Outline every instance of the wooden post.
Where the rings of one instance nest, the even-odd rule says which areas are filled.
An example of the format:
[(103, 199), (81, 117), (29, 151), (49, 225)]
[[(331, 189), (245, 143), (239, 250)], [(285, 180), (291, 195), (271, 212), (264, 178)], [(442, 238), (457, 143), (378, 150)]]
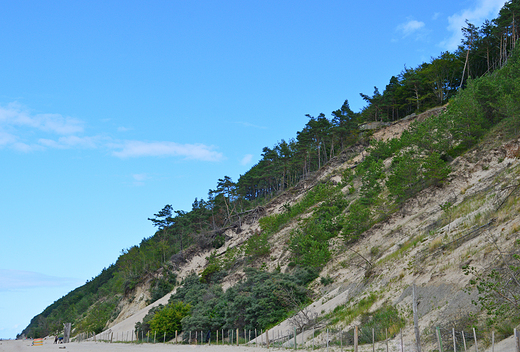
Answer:
[(476, 352), (478, 352), (478, 342), (477, 340), (475, 328), (473, 328), (473, 332), (475, 344)]
[(154, 345), (156, 342), (156, 331), (154, 331)]
[(269, 344), (270, 346), (269, 339), (269, 331), (267, 328), (266, 333), (266, 345), (269, 350)]
[(375, 332), (373, 327), (372, 330), (372, 338), (373, 348), (373, 352), (375, 352)]
[(216, 333), (216, 345), (218, 345), (218, 332), (219, 332), (217, 328)]
[(456, 329), (452, 328), (452, 332), (453, 342), (454, 352), (456, 352), (456, 343), (455, 330)]
[(495, 343), (494, 339), (495, 341), (494, 336), (495, 338), (494, 333), (494, 329), (492, 332), (492, 352), (494, 352), (494, 341)]
[(462, 331), (462, 336), (464, 348), (464, 351), (466, 352), (467, 350), (466, 342), (465, 338), (464, 331)]
[(385, 328), (385, 334), (386, 348), (386, 352), (390, 351), (389, 350), (388, 339), (388, 330), (389, 329)]
[(294, 328), (294, 348), (296, 351), (297, 347), (296, 332), (296, 328)]
[(239, 330), (237, 327), (236, 332), (236, 336), (237, 346), (239, 346)]
[(340, 352), (343, 352), (342, 339), (342, 330), (340, 330)]
[(420, 334), (418, 320), (417, 303), (416, 286), (414, 282), (413, 284), (413, 310), (414, 328), (416, 340), (417, 352), (421, 352), (420, 338)]
[(354, 335), (354, 352), (358, 352), (358, 328), (359, 327), (355, 326)]
[(442, 341), (440, 332), (440, 328), (438, 327), (436, 327), (436, 332), (438, 344), (439, 352), (443, 352), (442, 345)]
[(179, 331), (175, 330), (175, 342), (177, 345), (178, 341), (178, 332)]
[(163, 343), (165, 343), (166, 331), (164, 333), (163, 339)]
[(313, 351), (315, 348), (314, 341), (315, 331), (314, 326), (313, 329), (312, 343)]
[[(404, 345), (403, 338), (402, 329), (400, 329), (400, 336), (401, 348), (401, 352), (404, 352)], [(440, 352), (442, 352), (441, 350)]]
[[(326, 344), (327, 352), (329, 352), (329, 329), (326, 329)], [(296, 342), (296, 337), (295, 340)], [(295, 331), (296, 333), (296, 330)]]
[(516, 348), (517, 352), (520, 352), (520, 335), (516, 328), (514, 330), (514, 336)]

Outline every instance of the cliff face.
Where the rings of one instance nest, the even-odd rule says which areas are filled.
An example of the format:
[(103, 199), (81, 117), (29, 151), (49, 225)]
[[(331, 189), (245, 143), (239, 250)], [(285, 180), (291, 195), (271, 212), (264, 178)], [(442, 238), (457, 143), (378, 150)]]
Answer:
[[(481, 273), (503, 264), (504, 254), (515, 247), (515, 243), (520, 237), (520, 204), (519, 200), (520, 166), (520, 139), (503, 141), (497, 140), (486, 143), (451, 161), (451, 172), (445, 183), (424, 189), (365, 232), (355, 243), (347, 245), (339, 235), (329, 240), (332, 258), (323, 268), (318, 279), (311, 284), (316, 300), (307, 308), (323, 318), (337, 307), (355, 306), (362, 298), (372, 294), (374, 301), (368, 312), (389, 305), (396, 307), (406, 322), (405, 335), (411, 336), (413, 332), (412, 299), (411, 285), (415, 282), (417, 289), (419, 325), (421, 332), (427, 332), (435, 326), (467, 328), (471, 325), (471, 314), (482, 313), (471, 301), (477, 298), (476, 292), (465, 292), (474, 274), (465, 275), (465, 268), (471, 267)], [(370, 151), (366, 145), (356, 145), (335, 158), (308, 179), (277, 197), (259, 211), (244, 216), (238, 228), (226, 230), (226, 242), (221, 248), (191, 254), (188, 261), (176, 268), (179, 282), (192, 272), (201, 273), (207, 265), (209, 254), (221, 257), (244, 246), (249, 238), (261, 232), (259, 217), (282, 213), (286, 208), (296, 204), (319, 183), (327, 180), (338, 185), (345, 170), (354, 168)], [(300, 226), (303, 219), (311, 217), (316, 205), (288, 223), (269, 238), (271, 254), (248, 264), (270, 271), (278, 270), (291, 271), (291, 256), (286, 245), (292, 231)], [(113, 332), (132, 329), (136, 322), (142, 320), (144, 313), (153, 306), (167, 301), (167, 297), (148, 307), (143, 307), (143, 298), (136, 296), (134, 300), (127, 300), (120, 305), (121, 313), (110, 327)], [(382, 128), (371, 135), (378, 140), (398, 137), (414, 119), (424, 119), (432, 115), (431, 111)], [(223, 281), (224, 290), (244, 278), (244, 255), (234, 257), (234, 263)], [(346, 330), (360, 322), (360, 316), (348, 321), (334, 321), (336, 327)], [(345, 185), (341, 192), (355, 199), (358, 193), (351, 190), (360, 188), (359, 180), (352, 185)], [(292, 322), (286, 321), (280, 326), (288, 328)], [(391, 163), (390, 158), (383, 163), (387, 169)], [(140, 309), (140, 314), (131, 316)]]

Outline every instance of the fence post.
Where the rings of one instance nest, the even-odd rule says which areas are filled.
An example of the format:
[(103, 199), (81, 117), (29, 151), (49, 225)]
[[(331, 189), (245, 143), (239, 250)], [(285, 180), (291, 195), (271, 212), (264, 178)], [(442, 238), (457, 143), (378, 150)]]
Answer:
[(473, 333), (475, 342), (476, 352), (478, 352), (478, 343), (476, 333), (475, 328), (473, 328)]
[(270, 346), (268, 345), (270, 345), (269, 338), (269, 329), (267, 329), (266, 332), (266, 343), (268, 350)]
[(373, 348), (373, 352), (375, 352), (375, 335), (374, 328), (372, 328), (372, 338)]
[[(326, 329), (326, 344), (327, 352), (329, 352), (329, 329)], [(295, 331), (296, 333), (296, 328)], [(296, 339), (295, 340), (296, 342)]]
[(296, 351), (297, 347), (296, 332), (296, 326), (294, 329), (294, 348)]
[(416, 286), (414, 282), (413, 284), (413, 310), (414, 328), (416, 340), (417, 352), (421, 352), (420, 338), (420, 334), (418, 320), (417, 303)]
[(514, 330), (514, 336), (516, 348), (517, 352), (520, 352), (520, 334), (518, 332), (516, 328)]
[[(404, 352), (404, 345), (403, 338), (402, 329), (400, 329), (400, 334), (401, 348), (401, 352)], [(441, 350), (440, 352), (442, 352)]]
[(354, 335), (354, 352), (358, 352), (358, 326), (355, 326)]
[(386, 348), (386, 352), (390, 351), (389, 350), (388, 339), (388, 328), (385, 328), (385, 334)]
[(466, 352), (467, 350), (466, 342), (465, 338), (464, 331), (462, 331), (462, 336), (463, 340), (464, 350)]
[(452, 330), (453, 342), (454, 352), (456, 352), (456, 343), (455, 330), (453, 327)]
[(436, 327), (436, 332), (438, 344), (439, 352), (443, 352), (442, 345), (442, 341), (440, 332), (440, 328), (438, 327)]

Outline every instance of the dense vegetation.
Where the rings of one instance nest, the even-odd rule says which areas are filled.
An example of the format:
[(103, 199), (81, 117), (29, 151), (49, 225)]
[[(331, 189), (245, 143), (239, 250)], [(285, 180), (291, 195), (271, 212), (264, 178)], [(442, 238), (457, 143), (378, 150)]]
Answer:
[[(284, 206), (285, 212), (260, 219), (261, 232), (254, 235), (242, 249), (228, 250), (222, 258), (211, 257), (201, 278), (188, 277), (168, 305), (154, 310), (139, 327), (145, 330), (151, 327), (171, 335), (173, 330), (162, 328), (167, 320), (185, 329), (212, 330), (225, 327), (266, 328), (285, 318), (308, 299), (305, 285), (317, 277), (319, 271), (331, 258), (328, 240), (341, 235), (346, 246), (358, 240), (366, 230), (398, 209), (411, 197), (428, 187), (442, 185), (450, 172), (450, 160), (476, 145), (495, 126), (500, 125), (505, 135), (520, 128), (520, 55), (515, 47), (518, 36), (518, 27), (514, 25), (515, 14), (520, 13), (520, 0), (507, 2), (495, 20), (486, 22), (479, 28), (469, 23), (464, 29), (465, 38), (455, 53), (443, 53), (438, 57), (415, 68), (408, 68), (391, 79), (382, 94), (376, 87), (372, 96), (361, 94), (368, 105), (359, 113), (352, 112), (347, 101), (328, 118), (323, 113), (315, 117), (308, 115), (309, 121), (294, 139), (279, 142), (272, 148), (265, 147), (260, 161), (234, 183), (228, 175), (218, 181), (215, 190), (209, 190), (207, 200), (196, 198), (190, 211), (175, 210), (168, 204), (150, 219), (157, 228), (157, 232), (137, 245), (123, 251), (116, 263), (84, 285), (58, 300), (33, 319), (23, 333), (34, 338), (60, 330), (63, 322), (74, 322), (75, 332), (90, 331), (99, 332), (116, 312), (115, 308), (122, 297), (131, 294), (138, 284), (150, 278), (159, 268), (163, 275), (152, 284), (152, 301), (171, 290), (176, 283), (174, 268), (185, 260), (189, 248), (209, 249), (223, 246), (225, 229), (239, 226), (243, 217), (251, 210), (306, 178), (344, 150), (360, 142), (366, 143), (368, 134), (359, 130), (359, 124), (371, 121), (391, 121), (449, 102), (446, 112), (421, 122), (416, 122), (400, 138), (371, 144), (370, 153), (356, 168), (343, 173), (339, 184), (320, 183), (298, 203)], [(286, 245), (292, 256), (292, 274), (270, 273), (260, 270), (246, 269), (248, 279), (223, 293), (218, 281), (243, 257), (245, 265), (260, 263), (270, 254), (269, 238), (294, 220), (301, 220)], [(261, 305), (255, 314), (246, 311), (246, 304), (256, 304), (250, 298), (262, 296)], [(292, 303), (274, 293), (274, 287), (294, 296)], [(382, 162), (393, 156), (389, 165)], [(311, 214), (304, 221), (301, 216), (307, 213)]]

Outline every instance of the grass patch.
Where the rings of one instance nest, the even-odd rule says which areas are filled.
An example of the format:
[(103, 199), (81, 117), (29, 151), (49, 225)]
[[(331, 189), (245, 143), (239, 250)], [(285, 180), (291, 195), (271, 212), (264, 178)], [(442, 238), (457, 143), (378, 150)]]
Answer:
[(413, 236), (401, 245), (399, 249), (388, 255), (384, 257), (380, 260), (377, 263), (377, 265), (383, 264), (389, 261), (392, 261), (396, 259), (401, 258), (404, 254), (406, 252), (410, 249), (414, 247), (418, 244), (422, 242), (426, 237), (427, 236), (423, 234), (418, 236)]
[(377, 295), (372, 292), (367, 296), (363, 298), (357, 303), (350, 301), (346, 304), (336, 307), (331, 313), (327, 314), (326, 318), (330, 318), (331, 324), (336, 324), (340, 322), (347, 324), (351, 323), (355, 318), (363, 314), (367, 313), (372, 306), (377, 300)]

